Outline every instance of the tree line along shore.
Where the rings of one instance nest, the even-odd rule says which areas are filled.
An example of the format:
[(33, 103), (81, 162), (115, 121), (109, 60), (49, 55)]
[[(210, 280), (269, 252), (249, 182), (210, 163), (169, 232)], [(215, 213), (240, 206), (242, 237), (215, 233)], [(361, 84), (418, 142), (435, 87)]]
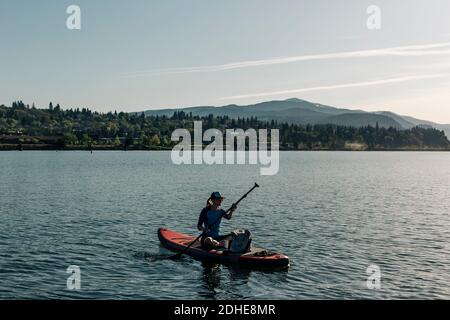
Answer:
[(338, 150), (361, 151), (384, 150), (427, 151), (450, 151), (450, 143), (444, 132), (433, 128), (417, 127), (405, 130), (377, 126), (354, 127), (327, 124), (313, 125), (302, 125), (259, 120), (255, 117), (245, 118), (231, 118), (227, 116), (215, 116), (211, 115), (202, 117), (179, 111), (174, 112), (172, 116), (146, 116), (142, 113), (131, 113), (117, 112), (99, 113), (86, 108), (64, 109), (58, 104), (54, 106), (51, 102), (47, 109), (40, 109), (17, 100), (10, 106), (0, 105), (0, 150), (170, 150), (179, 142), (170, 140), (173, 130), (184, 128), (193, 132), (193, 121), (202, 121), (204, 130), (215, 128), (224, 132), (228, 129), (269, 129), (279, 129), (280, 150)]

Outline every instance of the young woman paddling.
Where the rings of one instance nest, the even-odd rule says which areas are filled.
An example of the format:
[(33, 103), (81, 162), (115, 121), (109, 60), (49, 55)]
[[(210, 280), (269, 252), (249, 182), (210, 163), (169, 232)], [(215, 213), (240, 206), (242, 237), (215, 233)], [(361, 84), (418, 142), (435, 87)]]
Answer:
[(220, 224), (223, 217), (228, 220), (232, 218), (232, 213), (236, 210), (236, 206), (234, 203), (229, 213), (225, 214), (225, 210), (221, 209), (221, 205), (224, 199), (219, 192), (213, 192), (208, 200), (205, 208), (203, 208), (200, 214), (197, 226), (198, 230), (205, 232), (202, 237), (201, 242), (202, 246), (208, 249), (216, 248), (221, 247), (227, 247), (227, 240), (231, 240), (231, 234), (224, 235), (220, 235)]

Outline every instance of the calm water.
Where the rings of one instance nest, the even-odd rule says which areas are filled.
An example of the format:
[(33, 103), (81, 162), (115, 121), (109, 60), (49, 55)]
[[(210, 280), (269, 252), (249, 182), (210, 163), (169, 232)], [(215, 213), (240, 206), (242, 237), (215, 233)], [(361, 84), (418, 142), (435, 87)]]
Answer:
[[(172, 166), (169, 152), (1, 152), (0, 157), (0, 298), (61, 298), (170, 299), (175, 298), (198, 299), (324, 299), (389, 298), (401, 299), (420, 298), (450, 298), (450, 153), (394, 153), (298, 152), (282, 153), (279, 175), (260, 177), (258, 166)], [(219, 189), (226, 197), (226, 208), (256, 181), (262, 186), (241, 203), (233, 219), (222, 223), (222, 231), (240, 227), (250, 228), (257, 246), (279, 250), (291, 257), (291, 266), (288, 271), (269, 272), (245, 270), (223, 266), (207, 266), (189, 257), (176, 261), (155, 259), (157, 255), (169, 253), (159, 245), (156, 233), (158, 227), (163, 226), (194, 234), (198, 214), (210, 192)], [(366, 269), (371, 263), (381, 268), (381, 290), (371, 290), (366, 287)], [(81, 290), (69, 291), (66, 287), (68, 265), (78, 265), (81, 269)]]

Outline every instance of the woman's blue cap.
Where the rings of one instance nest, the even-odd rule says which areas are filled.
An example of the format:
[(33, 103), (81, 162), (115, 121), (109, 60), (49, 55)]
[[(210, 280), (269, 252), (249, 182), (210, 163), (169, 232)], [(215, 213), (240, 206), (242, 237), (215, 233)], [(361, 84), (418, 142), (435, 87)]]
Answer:
[(213, 192), (210, 197), (212, 199), (223, 199), (222, 194), (221, 196), (220, 192)]

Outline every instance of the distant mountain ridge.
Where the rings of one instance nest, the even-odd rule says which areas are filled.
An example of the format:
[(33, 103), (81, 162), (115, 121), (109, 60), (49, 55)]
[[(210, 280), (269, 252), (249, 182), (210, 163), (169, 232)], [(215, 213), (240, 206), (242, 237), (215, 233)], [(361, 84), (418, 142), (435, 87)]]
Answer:
[(417, 119), (412, 117), (399, 115), (389, 111), (368, 112), (361, 110), (353, 110), (314, 103), (296, 98), (284, 100), (278, 100), (270, 101), (249, 105), (238, 105), (232, 104), (219, 107), (211, 106), (184, 107), (180, 108), (151, 110), (144, 111), (146, 115), (164, 115), (170, 117), (176, 111), (183, 111), (186, 113), (191, 113), (195, 116), (207, 116), (212, 113), (215, 116), (228, 116), (232, 118), (256, 117), (260, 120), (268, 121), (275, 120), (281, 122), (300, 124), (332, 124), (359, 127), (367, 126), (369, 125), (374, 126), (378, 123), (379, 127), (393, 127), (399, 129), (409, 129), (416, 126), (432, 127), (444, 131), (447, 137), (450, 138), (450, 124), (440, 124), (429, 121)]

